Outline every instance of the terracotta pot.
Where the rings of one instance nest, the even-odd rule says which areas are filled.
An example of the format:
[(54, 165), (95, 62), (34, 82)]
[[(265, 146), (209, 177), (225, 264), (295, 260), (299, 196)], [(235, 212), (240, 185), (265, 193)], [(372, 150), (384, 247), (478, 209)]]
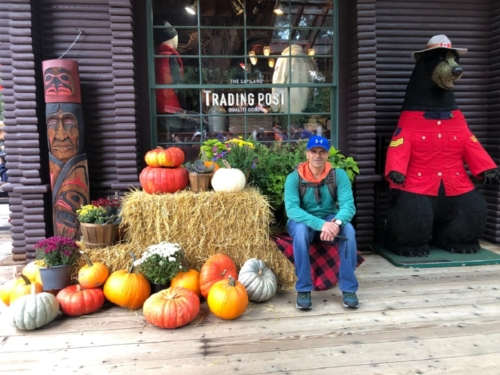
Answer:
[(116, 226), (113, 224), (100, 224), (80, 223), (81, 231), (84, 239), (84, 243), (87, 248), (100, 248), (110, 246), (114, 244), (116, 240)]

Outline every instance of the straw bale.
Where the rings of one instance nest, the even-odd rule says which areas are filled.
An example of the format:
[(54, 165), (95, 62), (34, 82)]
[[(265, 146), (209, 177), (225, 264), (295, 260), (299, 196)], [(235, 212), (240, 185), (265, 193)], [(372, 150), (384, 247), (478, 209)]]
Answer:
[[(92, 261), (100, 261), (107, 265), (111, 272), (130, 267), (131, 251), (139, 258), (148, 246), (164, 241), (178, 243), (184, 251), (187, 267), (199, 270), (205, 261), (213, 254), (222, 253), (230, 257), (239, 269), (245, 261), (251, 258), (261, 259), (276, 274), (280, 286), (287, 288), (295, 283), (294, 266), (284, 257), (270, 237), (269, 228), (273, 218), (270, 206), (266, 198), (254, 188), (248, 187), (241, 192), (231, 193), (210, 191), (195, 193), (188, 191), (180, 191), (173, 194), (150, 195), (137, 189), (126, 194), (122, 203), (122, 221), (121, 228), (126, 228), (124, 235), (124, 243), (100, 249), (87, 249), (81, 244), (82, 249), (87, 253)], [(73, 273), (84, 264), (84, 260), (80, 259)]]

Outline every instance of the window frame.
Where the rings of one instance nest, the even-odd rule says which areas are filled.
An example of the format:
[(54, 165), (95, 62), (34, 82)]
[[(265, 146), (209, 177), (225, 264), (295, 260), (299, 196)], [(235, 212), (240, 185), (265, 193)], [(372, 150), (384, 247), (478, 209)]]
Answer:
[[(190, 59), (198, 59), (198, 73), (199, 77), (198, 84), (157, 84), (155, 76), (155, 59), (153, 37), (153, 0), (146, 0), (147, 30), (147, 44), (148, 86), (150, 105), (150, 114), (151, 146), (154, 148), (160, 145), (167, 147), (175, 145), (174, 141), (158, 142), (158, 115), (156, 111), (156, 90), (170, 88), (182, 90), (198, 90), (200, 109), (199, 114), (189, 114), (190, 117), (198, 117), (200, 125), (212, 114), (203, 113), (201, 103), (203, 99), (202, 89), (246, 89), (244, 90), (282, 88), (287, 90), (297, 87), (330, 88), (330, 112), (315, 112), (310, 114), (324, 114), (330, 116), (330, 140), (332, 145), (338, 147), (339, 117), (339, 100), (338, 96), (339, 72), (339, 54), (338, 11), (339, 7), (338, 0), (331, 0), (333, 16), (332, 54), (322, 55), (315, 55), (315, 57), (331, 58), (333, 61), (331, 74), (333, 78), (331, 83), (292, 83), (277, 84), (267, 83), (254, 83), (242, 85), (233, 83), (225, 84), (202, 84), (202, 58), (218, 57), (242, 58), (246, 61), (250, 60), (248, 54), (219, 56), (202, 54), (200, 42), (198, 40), (198, 55), (189, 55)], [(196, 27), (190, 26), (175, 26), (176, 29), (196, 29), (201, 36), (201, 29), (242, 29), (246, 36), (249, 29), (264, 30), (277, 30), (275, 26), (261, 26), (247, 25), (247, 0), (242, 0), (244, 4), (243, 25), (237, 26), (201, 26), (200, 8), (202, 0), (198, 0), (196, 13), (197, 23)], [(247, 126), (248, 117), (255, 116), (286, 116), (288, 124), (286, 131), (290, 134), (290, 118), (297, 115), (289, 111), (285, 113), (270, 112), (266, 114), (246, 112), (242, 113), (244, 124), (245, 133), (249, 134)], [(330, 29), (330, 27), (317, 26), (313, 27), (304, 27), (289, 25), (288, 47), (292, 45), (292, 36), (294, 30), (313, 30)], [(244, 51), (248, 51), (248, 40), (244, 38)], [(265, 57), (277, 59), (283, 56), (274, 54)], [(202, 144), (203, 140), (184, 143), (187, 144)], [(290, 95), (287, 95), (288, 107), (290, 109)], [(227, 117), (235, 114), (218, 115)], [(296, 142), (289, 138), (286, 142)], [(287, 7), (295, 6), (289, 2)], [(248, 76), (245, 69), (245, 80)], [(161, 115), (162, 118), (170, 115)]]

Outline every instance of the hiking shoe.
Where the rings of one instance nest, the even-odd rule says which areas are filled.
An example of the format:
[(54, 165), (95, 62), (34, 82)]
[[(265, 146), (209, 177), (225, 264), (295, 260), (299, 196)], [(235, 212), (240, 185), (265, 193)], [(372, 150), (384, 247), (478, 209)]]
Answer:
[(355, 309), (359, 307), (359, 302), (355, 292), (342, 292), (343, 302), (343, 307)]
[(311, 293), (312, 292), (298, 292), (296, 304), (296, 308), (302, 310), (309, 310), (312, 308)]

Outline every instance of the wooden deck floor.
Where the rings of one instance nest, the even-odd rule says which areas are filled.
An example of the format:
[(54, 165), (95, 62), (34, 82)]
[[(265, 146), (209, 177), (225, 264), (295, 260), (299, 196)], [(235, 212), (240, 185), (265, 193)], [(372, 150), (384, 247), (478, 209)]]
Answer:
[[(18, 373), (103, 374), (111, 373), (198, 374), (309, 374), (313, 373), (372, 374), (459, 374), (500, 374), (500, 265), (488, 266), (423, 269), (404, 269), (395, 267), (377, 255), (366, 255), (366, 262), (356, 271), (360, 282), (359, 298), (362, 304), (357, 311), (342, 308), (340, 294), (337, 288), (313, 294), (313, 310), (304, 313), (295, 308), (296, 293), (284, 290), (267, 303), (251, 305), (243, 316), (233, 321), (222, 321), (210, 314), (204, 302), (198, 318), (188, 326), (175, 330), (161, 330), (146, 323), (140, 311), (131, 311), (109, 305), (93, 315), (77, 318), (61, 317), (46, 327), (32, 332), (15, 331), (6, 321), (6, 306), (0, 309), (0, 374)], [(0, 284), (5, 281), (8, 266), (4, 266), (0, 278)], [(485, 246), (500, 253), (499, 247)]]

